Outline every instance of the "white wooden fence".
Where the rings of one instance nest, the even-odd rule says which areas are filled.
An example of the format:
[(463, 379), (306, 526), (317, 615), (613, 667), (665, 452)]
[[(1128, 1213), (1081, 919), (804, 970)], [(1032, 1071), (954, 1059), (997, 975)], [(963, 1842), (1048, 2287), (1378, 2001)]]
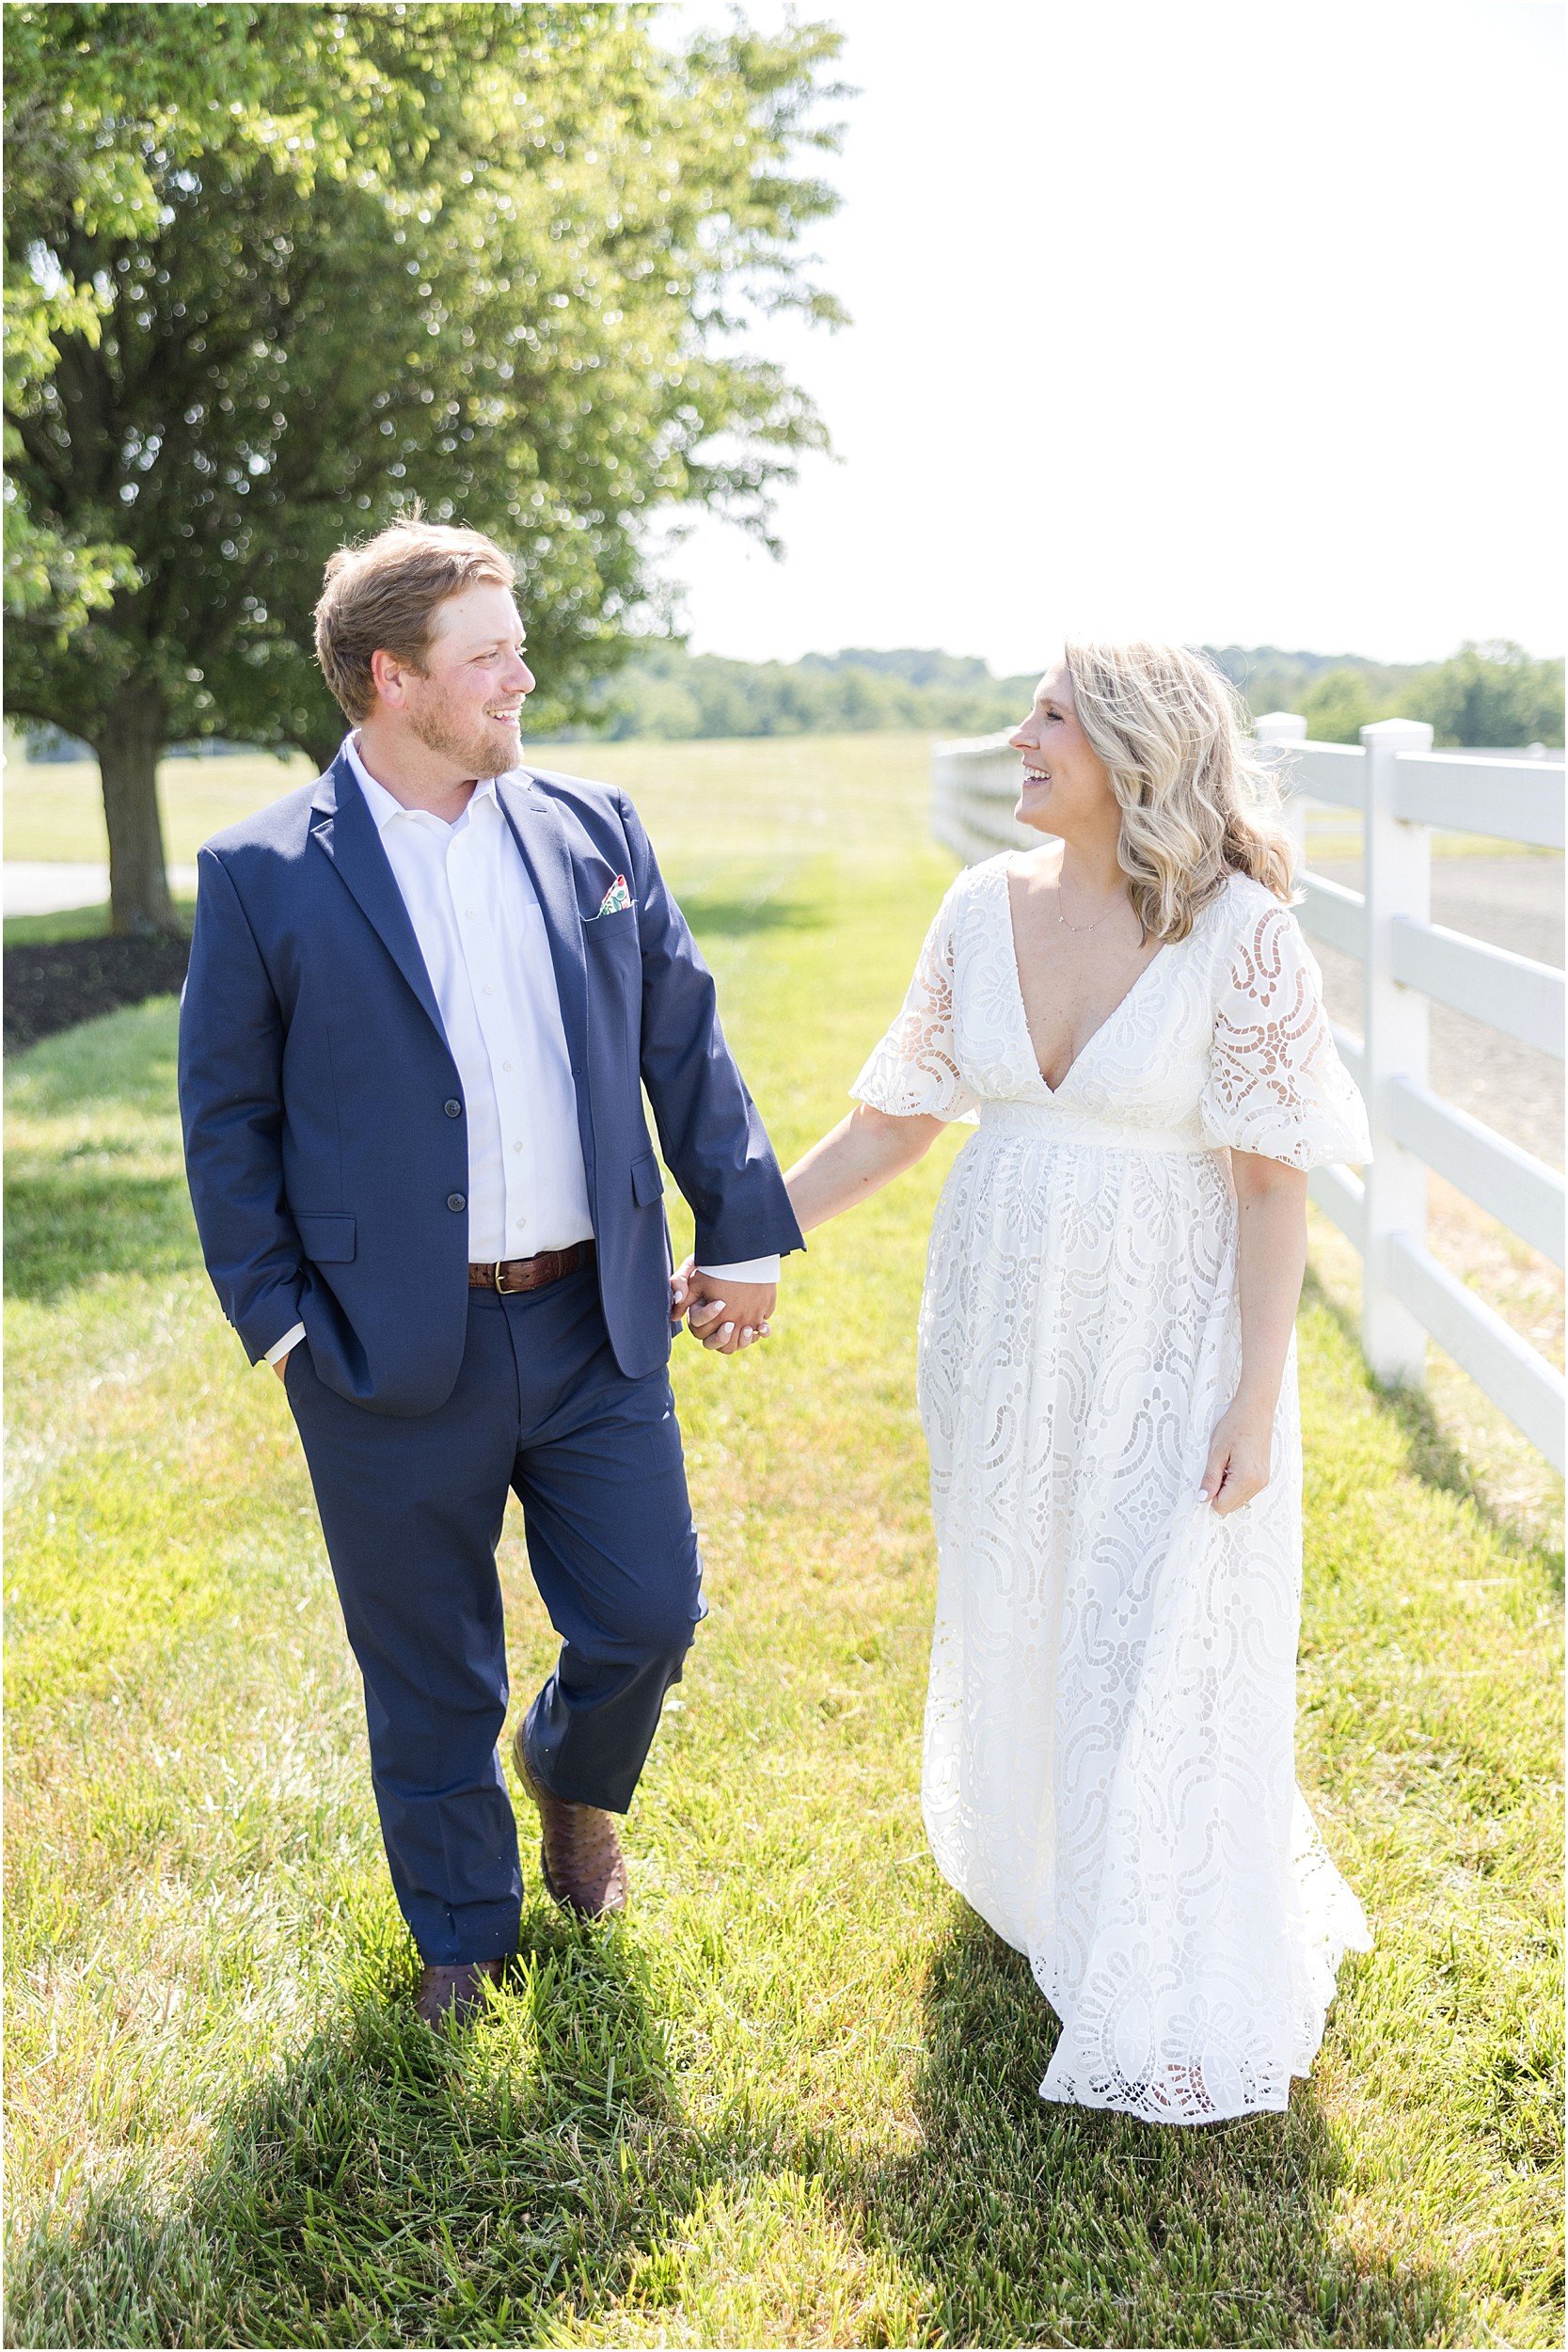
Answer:
[[(1564, 771), (1561, 759), (1433, 753), (1429, 724), (1395, 719), (1364, 727), (1359, 747), (1307, 741), (1305, 718), (1277, 712), (1257, 722), (1259, 742), (1275, 747), (1288, 816), (1305, 864), (1307, 802), (1359, 811), (1364, 822), (1364, 891), (1356, 892), (1305, 871), (1300, 918), (1308, 934), (1363, 964), (1363, 1036), (1336, 1031), (1336, 1044), (1368, 1101), (1375, 1158), (1361, 1176), (1339, 1167), (1314, 1171), (1310, 1194), (1364, 1258), (1362, 1343), (1370, 1369), (1389, 1383), (1420, 1383), (1427, 1338), (1436, 1340), (1559, 1470), (1565, 1469), (1564, 1378), (1433, 1255), (1426, 1245), (1428, 1171), (1433, 1169), (1557, 1265), (1564, 1265), (1564, 1178), (1428, 1087), (1428, 1005), (1433, 999), (1562, 1060), (1564, 1053), (1563, 972), (1432, 923), (1430, 872), (1433, 828), (1559, 849), (1564, 848)], [(933, 832), (967, 861), (1040, 839), (1013, 821), (1021, 763), (1003, 737), (938, 745), (933, 757)]]

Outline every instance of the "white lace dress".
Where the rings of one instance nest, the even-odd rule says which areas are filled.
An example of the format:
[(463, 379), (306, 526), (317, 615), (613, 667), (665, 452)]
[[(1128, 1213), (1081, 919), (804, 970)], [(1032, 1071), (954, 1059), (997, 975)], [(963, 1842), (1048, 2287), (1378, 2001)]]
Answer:
[(1293, 1341), (1275, 1417), (1269, 1486), (1223, 1518), (1196, 1500), (1212, 1431), (1233, 1394), (1240, 1360), (1235, 1207), (1227, 1146), (1304, 1168), (1370, 1157), (1363, 1105), (1330, 1041), (1315, 963), (1292, 914), (1258, 883), (1235, 875), (1184, 940), (1164, 946), (1053, 1090), (1038, 1073), (1020, 991), (1005, 855), (967, 869), (942, 900), (903, 1008), (852, 1090), (882, 1112), (979, 1120), (950, 1171), (934, 1221), (920, 1325), (920, 1387), (941, 1572), (923, 1766), (926, 1824), (942, 1874), (1031, 1965), (1062, 2025), (1041, 2096), (1180, 2124), (1280, 2108), (1316, 2054), (1342, 1952), (1370, 1945), (1361, 1907), (1330, 1861), (1294, 1782), (1294, 1682), (1301, 1579), (1300, 1438)]

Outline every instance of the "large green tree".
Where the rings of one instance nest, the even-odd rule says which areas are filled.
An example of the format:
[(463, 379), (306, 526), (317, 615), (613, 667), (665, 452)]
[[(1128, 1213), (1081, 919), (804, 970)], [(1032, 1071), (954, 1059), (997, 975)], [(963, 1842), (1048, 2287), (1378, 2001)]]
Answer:
[(1438, 742), (1456, 745), (1525, 746), (1536, 741), (1554, 746), (1562, 742), (1564, 712), (1563, 667), (1560, 661), (1531, 658), (1522, 646), (1509, 641), (1466, 642), (1447, 661), (1437, 665), (1409, 707), (1433, 723)]
[(656, 512), (698, 501), (765, 531), (770, 492), (822, 427), (777, 368), (745, 353), (745, 326), (757, 309), (789, 302), (830, 320), (836, 307), (803, 278), (800, 236), (834, 199), (795, 163), (800, 146), (832, 144), (811, 115), (836, 35), (793, 24), (768, 40), (741, 26), (668, 52), (646, 7), (14, 7), (7, 121), (11, 143), (7, 287), (45, 349), (8, 396), (14, 488), (59, 569), (87, 567), (87, 595), (38, 592), (13, 629), (7, 708), (87, 738), (103, 768), (116, 929), (163, 928), (172, 920), (157, 816), (155, 761), (167, 743), (215, 735), (329, 755), (341, 725), (309, 657), (309, 617), (327, 552), (413, 503), (493, 532), (519, 559), (532, 653), (558, 716), (617, 652), (626, 621), (647, 599), (649, 525)]

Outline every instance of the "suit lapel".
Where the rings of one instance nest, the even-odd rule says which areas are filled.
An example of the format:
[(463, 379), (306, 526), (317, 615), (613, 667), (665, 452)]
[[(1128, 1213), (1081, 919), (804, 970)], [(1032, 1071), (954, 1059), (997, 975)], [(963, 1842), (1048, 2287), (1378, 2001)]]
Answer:
[(313, 802), (312, 832), (445, 1042), (445, 1031), (429, 975), (409, 916), (368, 805), (345, 756), (341, 755), (319, 784)]
[(571, 850), (558, 813), (547, 795), (526, 774), (514, 773), (498, 780), (498, 798), (534, 887), (543, 916), (555, 976), (573, 1076), (578, 1090), (579, 1108), (586, 1100), (588, 1069), (588, 1002), (587, 965)]

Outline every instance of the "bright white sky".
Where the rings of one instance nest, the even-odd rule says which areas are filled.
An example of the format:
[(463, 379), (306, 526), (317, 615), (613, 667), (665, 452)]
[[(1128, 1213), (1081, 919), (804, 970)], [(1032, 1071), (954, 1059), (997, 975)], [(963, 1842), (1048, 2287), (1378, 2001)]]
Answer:
[[(669, 559), (695, 650), (781, 660), (847, 645), (934, 645), (986, 657), (1000, 674), (1037, 669), (1065, 630), (1359, 652), (1388, 660), (1441, 657), (1465, 636), (1513, 636), (1539, 654), (1562, 650), (1559, 588), (1563, 8), (1555, 0), (821, 0), (801, 9), (845, 30), (846, 148), (824, 165), (846, 202), (812, 242), (856, 324), (835, 336), (778, 323), (766, 339), (828, 420), (840, 463), (810, 458), (778, 511), (788, 557), (777, 565), (734, 529), (705, 521)], [(696, 0), (669, 8), (672, 29), (715, 20), (717, 8)]]

